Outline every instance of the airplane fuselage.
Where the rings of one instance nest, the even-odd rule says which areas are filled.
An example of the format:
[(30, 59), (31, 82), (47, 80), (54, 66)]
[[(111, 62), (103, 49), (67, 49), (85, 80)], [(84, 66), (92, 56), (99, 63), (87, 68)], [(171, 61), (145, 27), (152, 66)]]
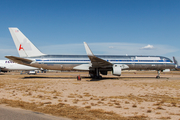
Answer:
[[(109, 62), (113, 64), (124, 64), (128, 66), (127, 70), (158, 70), (171, 69), (175, 68), (175, 65), (169, 58), (161, 56), (129, 56), (111, 55), (96, 55), (97, 57)], [(75, 67), (84, 64), (91, 64), (91, 62), (87, 55), (42, 55), (44, 56), (32, 57), (27, 58), (30, 59), (34, 61), (31, 65), (32, 66), (45, 69), (58, 70), (75, 70), (74, 66)], [(106, 67), (107, 72), (112, 70), (112, 66), (109, 66), (109, 68)], [(89, 70), (89, 68), (88, 66), (88, 69), (84, 68), (83, 70)], [(101, 69), (103, 69), (103, 67), (98, 68)], [(90, 67), (90, 68), (92, 67), (93, 69), (93, 66)]]

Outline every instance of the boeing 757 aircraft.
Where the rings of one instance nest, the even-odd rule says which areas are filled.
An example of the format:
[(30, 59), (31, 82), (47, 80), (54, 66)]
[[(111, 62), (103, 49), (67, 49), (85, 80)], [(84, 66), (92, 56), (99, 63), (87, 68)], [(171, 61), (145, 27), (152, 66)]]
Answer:
[(12, 56), (7, 56), (5, 57), (17, 63), (42, 69), (57, 70), (80, 70), (89, 71), (90, 76), (96, 78), (101, 78), (100, 74), (105, 75), (107, 75), (108, 71), (112, 71), (112, 74), (115, 75), (120, 76), (122, 70), (157, 70), (158, 74), (157, 78), (160, 78), (160, 71), (162, 71), (166, 69), (172, 69), (177, 68), (177, 64), (173, 62), (173, 61), (166, 57), (160, 56), (139, 56), (135, 55), (131, 56), (127, 55), (126, 56), (120, 55), (94, 55), (87, 44), (87, 43), (84, 42), (85, 50), (86, 48), (87, 55), (49, 55), (41, 53), (30, 41), (18, 28), (9, 28), (11, 34), (17, 49), (20, 55), (20, 57)]

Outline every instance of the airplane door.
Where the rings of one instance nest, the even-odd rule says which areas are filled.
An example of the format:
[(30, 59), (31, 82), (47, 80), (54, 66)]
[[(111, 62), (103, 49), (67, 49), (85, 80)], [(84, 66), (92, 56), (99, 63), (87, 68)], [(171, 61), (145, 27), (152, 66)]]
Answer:
[(42, 60), (41, 64), (44, 64), (44, 60), (42, 56), (41, 58)]
[(135, 62), (134, 57), (131, 57), (131, 62), (132, 68), (135, 68)]

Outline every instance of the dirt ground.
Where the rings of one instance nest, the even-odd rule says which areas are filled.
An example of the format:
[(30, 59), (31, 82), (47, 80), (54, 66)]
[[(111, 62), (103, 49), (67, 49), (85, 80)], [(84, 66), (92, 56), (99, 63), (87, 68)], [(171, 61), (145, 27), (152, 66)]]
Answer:
[[(88, 72), (62, 72), (54, 73), (56, 72), (46, 73), (39, 73), (36, 75), (21, 75), (17, 72), (13, 72), (2, 74), (0, 76), (0, 104), (6, 104), (13, 107), (20, 107), (26, 109), (47, 113), (58, 116), (61, 116), (73, 119), (167, 119), (180, 120), (180, 72), (177, 71), (161, 73), (161, 79), (156, 79), (157, 72), (153, 71), (143, 71), (133, 72), (127, 71), (122, 73), (122, 77), (112, 76), (114, 75), (102, 76), (105, 78), (101, 80), (94, 80), (88, 77)], [(81, 74), (82, 80), (77, 82), (76, 76)]]

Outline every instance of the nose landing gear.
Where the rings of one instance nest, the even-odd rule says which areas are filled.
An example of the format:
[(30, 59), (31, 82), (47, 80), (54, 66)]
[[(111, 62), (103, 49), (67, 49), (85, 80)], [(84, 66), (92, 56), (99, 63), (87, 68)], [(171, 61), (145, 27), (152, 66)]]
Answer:
[(156, 77), (158, 80), (160, 77), (160, 70), (157, 71), (158, 75)]

